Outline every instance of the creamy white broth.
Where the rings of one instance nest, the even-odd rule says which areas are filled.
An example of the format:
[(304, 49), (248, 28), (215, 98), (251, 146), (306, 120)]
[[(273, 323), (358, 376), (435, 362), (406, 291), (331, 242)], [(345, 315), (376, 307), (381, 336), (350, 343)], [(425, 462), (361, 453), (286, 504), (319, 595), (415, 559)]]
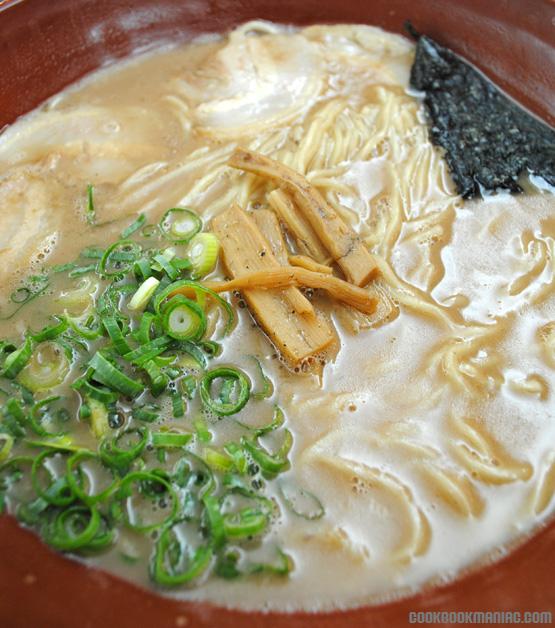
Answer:
[[(231, 170), (225, 165), (235, 145), (245, 146), (269, 155), (304, 173), (383, 262), (381, 283), (389, 315), (368, 320), (318, 295), (317, 301), (335, 323), (341, 348), (319, 375), (290, 372), (245, 310), (238, 309), (240, 321), (217, 361), (248, 367), (248, 354), (260, 355), (295, 439), (289, 475), (319, 497), (327, 512), (321, 520), (307, 522), (283, 508), (268, 537), (292, 555), (296, 569), (286, 578), (252, 577), (229, 582), (213, 577), (198, 587), (164, 593), (236, 607), (311, 610), (348, 607), (388, 599), (458, 574), (505, 551), (548, 518), (552, 511), (555, 420), (553, 385), (555, 317), (554, 196), (529, 184), (523, 196), (499, 195), (464, 203), (456, 195), (441, 157), (430, 145), (419, 100), (406, 93), (413, 46), (398, 36), (363, 26), (318, 26), (296, 31), (258, 22), (215, 41), (164, 48), (94, 73), (7, 129), (0, 138), (0, 276), (2, 309), (28, 269), (71, 260), (87, 245), (110, 242), (140, 211), (156, 223), (168, 207), (190, 205), (208, 221), (235, 201), (252, 210), (268, 206), (266, 195), (272, 188), (259, 179)], [(35, 325), (54, 307), (45, 296), (27, 305), (15, 330), (13, 320), (0, 322), (0, 336), (7, 337)], [(116, 550), (87, 561), (147, 586), (147, 570), (124, 563)], [(99, 227), (85, 224), (85, 188), (94, 184)], [(222, 421), (214, 428), (219, 444), (234, 428)], [(131, 534), (121, 542), (140, 554), (142, 541)]]

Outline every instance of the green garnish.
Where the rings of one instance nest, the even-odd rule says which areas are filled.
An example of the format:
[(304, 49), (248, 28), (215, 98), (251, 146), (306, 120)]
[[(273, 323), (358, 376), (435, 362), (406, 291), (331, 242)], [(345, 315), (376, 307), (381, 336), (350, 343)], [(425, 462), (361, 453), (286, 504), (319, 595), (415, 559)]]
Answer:
[(9, 456), (13, 447), (14, 439), (10, 434), (4, 433), (0, 433), (0, 463), (4, 462)]
[[(288, 467), (292, 436), (283, 426), (286, 417), (275, 407), (273, 419), (253, 426), (240, 415), (248, 403), (257, 404), (254, 414), (267, 417), (274, 389), (256, 357), (240, 356), (248, 367), (256, 366), (251, 375), (233, 365), (216, 363), (223, 347), (209, 330), (206, 312), (210, 303), (221, 308), (223, 336), (231, 331), (236, 317), (230, 303), (204, 285), (202, 278), (216, 267), (219, 245), (213, 234), (201, 233), (202, 220), (190, 209), (176, 208), (167, 211), (159, 225), (148, 225), (143, 214), (122, 231), (120, 241), (85, 248), (76, 260), (57, 266), (29, 281), (11, 296), (18, 308), (24, 307), (50, 286), (64, 286), (52, 300), (59, 312), (45, 320), (42, 329), (0, 341), (0, 513), (8, 511), (33, 528), (55, 549), (88, 555), (117, 547), (123, 527), (143, 535), (152, 548), (149, 570), (152, 580), (162, 586), (190, 585), (206, 573), (227, 578), (255, 573), (288, 574), (293, 563), (280, 549), (276, 560), (266, 564), (248, 559), (253, 537), (263, 542), (280, 510), (267, 490), (275, 476)], [(222, 439), (216, 420), (235, 415), (234, 438)], [(258, 440), (263, 435), (282, 443), (272, 454)], [(93, 187), (87, 187), (92, 225), (95, 221)], [(181, 527), (192, 529), (185, 542)]]
[(190, 209), (184, 208), (172, 208), (165, 213), (159, 224), (160, 229), (162, 233), (167, 239), (177, 243), (188, 243), (202, 228), (202, 221), (198, 215)]
[(126, 228), (122, 231), (121, 236), (122, 239), (127, 239), (137, 231), (142, 228), (146, 221), (146, 217), (144, 214), (140, 214), (137, 219)]
[(192, 266), (192, 273), (193, 277), (202, 277), (208, 274), (214, 269), (218, 259), (220, 247), (219, 241), (215, 235), (211, 233), (199, 233), (190, 240), (187, 254)]
[(32, 339), (29, 335), (20, 347), (9, 354), (5, 360), (1, 374), (4, 377), (11, 379), (15, 378), (18, 373), (25, 367), (31, 357), (33, 348), (33, 343)]
[(87, 184), (87, 203), (86, 216), (88, 224), (94, 225), (96, 220), (96, 213), (94, 201), (94, 188), (92, 184)]
[(160, 283), (160, 280), (154, 277), (150, 276), (142, 283), (129, 302), (128, 307), (131, 310), (144, 310)]
[(203, 309), (199, 306), (197, 302), (187, 298), (182, 295), (176, 295), (169, 300), (163, 307), (162, 312), (162, 324), (167, 335), (178, 340), (196, 341), (203, 337), (206, 330), (207, 322)]
[(120, 392), (124, 395), (131, 397), (136, 396), (144, 390), (144, 386), (138, 381), (127, 376), (116, 367), (101, 354), (97, 352), (89, 363), (93, 371), (92, 377), (98, 382), (112, 389)]
[(119, 277), (125, 274), (132, 268), (133, 264), (138, 257), (141, 251), (141, 247), (135, 242), (129, 239), (125, 239), (117, 242), (108, 247), (101, 257), (98, 267), (100, 275), (108, 278)]
[[(219, 416), (227, 416), (238, 413), (246, 404), (249, 399), (251, 386), (250, 381), (245, 373), (237, 369), (229, 367), (221, 367), (207, 372), (201, 379), (199, 388), (202, 401), (206, 408), (210, 411)], [(213, 385), (217, 380), (221, 380), (221, 389), (219, 398), (213, 397)]]

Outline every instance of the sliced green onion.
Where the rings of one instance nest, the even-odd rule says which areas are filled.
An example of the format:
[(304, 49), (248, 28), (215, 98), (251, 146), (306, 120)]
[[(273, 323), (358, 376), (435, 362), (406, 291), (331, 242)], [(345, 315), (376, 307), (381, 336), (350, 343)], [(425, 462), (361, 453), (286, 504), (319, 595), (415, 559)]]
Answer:
[(79, 418), (87, 420), (90, 419), (91, 415), (91, 410), (90, 405), (86, 403), (82, 403), (80, 407), (79, 408)]
[[(172, 528), (166, 528), (161, 534), (156, 544), (154, 556), (151, 566), (151, 578), (158, 584), (164, 586), (177, 586), (189, 583), (200, 577), (208, 568), (211, 564), (213, 554), (210, 545), (202, 545), (193, 550), (191, 549), (187, 558), (186, 568), (176, 572), (175, 568), (168, 556), (174, 546), (171, 535), (174, 534)], [(185, 551), (181, 549), (181, 555)]]
[(243, 510), (238, 513), (229, 513), (224, 516), (223, 521), (226, 538), (244, 538), (254, 536), (264, 531), (268, 524), (268, 519), (265, 514), (257, 510), (248, 508)]
[(161, 270), (165, 272), (169, 279), (173, 281), (177, 279), (180, 273), (180, 272), (163, 254), (159, 254), (154, 256), (153, 260), (157, 263)]
[(5, 360), (3, 369), (0, 374), (5, 377), (13, 380), (17, 375), (25, 366), (31, 358), (33, 347), (32, 337), (28, 336), (20, 347), (8, 355)]
[(100, 317), (107, 316), (113, 316), (119, 319), (127, 320), (126, 316), (122, 314), (120, 304), (123, 297), (135, 291), (137, 287), (132, 284), (120, 284), (114, 282), (99, 296), (97, 303), (97, 312)]
[(214, 341), (203, 341), (199, 343), (202, 348), (206, 353), (210, 357), (215, 357), (221, 354), (222, 348), (220, 344)]
[[(219, 416), (227, 416), (238, 413), (245, 406), (249, 399), (250, 395), (251, 384), (249, 379), (246, 374), (237, 369), (229, 367), (220, 367), (207, 372), (202, 378), (199, 387), (202, 402), (207, 409)], [(238, 389), (235, 401), (222, 402), (221, 400), (213, 398), (212, 393), (212, 388), (214, 381), (221, 379), (225, 382), (230, 380), (235, 384)]]
[(25, 444), (32, 447), (45, 448), (52, 450), (67, 452), (91, 451), (84, 447), (74, 444), (73, 439), (67, 435), (47, 440), (37, 440), (25, 439)]
[(140, 322), (139, 327), (134, 333), (134, 336), (139, 343), (139, 344), (144, 345), (150, 341), (150, 337), (152, 325), (156, 322), (156, 317), (152, 314), (147, 312), (142, 315)]
[(163, 431), (152, 434), (152, 445), (155, 447), (161, 447), (163, 448), (168, 447), (172, 448), (174, 447), (178, 448), (186, 446), (192, 439), (193, 435), (190, 433), (171, 431)]
[(108, 387), (118, 391), (127, 396), (132, 397), (141, 393), (145, 389), (141, 382), (131, 379), (119, 370), (105, 358), (102, 354), (97, 352), (90, 361), (89, 363), (93, 371), (93, 378), (100, 383)]
[(85, 277), (78, 283), (76, 288), (65, 292), (62, 292), (56, 301), (64, 307), (64, 313), (70, 317), (76, 317), (80, 318), (85, 316), (92, 310), (94, 303), (94, 294), (98, 288), (98, 284), (92, 281), (89, 277)]
[(197, 386), (197, 381), (194, 375), (187, 375), (182, 378), (180, 383), (183, 393), (187, 399), (192, 400), (195, 394)]
[(135, 311), (144, 309), (147, 305), (160, 283), (160, 281), (154, 277), (149, 277), (142, 283), (131, 299), (128, 304), (128, 309)]
[(196, 495), (200, 498), (207, 494), (212, 494), (216, 488), (216, 483), (213, 472), (203, 459), (191, 452), (185, 449), (181, 454), (181, 458), (178, 462), (174, 471), (171, 477), (171, 481), (181, 487), (190, 490), (194, 490)]
[(166, 299), (181, 288), (188, 288), (195, 292), (198, 301), (201, 295), (209, 295), (219, 305), (226, 311), (227, 319), (223, 335), (225, 336), (231, 329), (235, 321), (234, 313), (229, 303), (213, 291), (197, 282), (189, 280), (180, 280), (169, 285), (155, 295), (153, 303), (154, 311), (159, 314), (163, 304)]
[(230, 442), (224, 446), (224, 451), (230, 456), (233, 461), (235, 467), (240, 474), (243, 475), (247, 473), (248, 465), (248, 461), (245, 455), (243, 448), (236, 443)]
[(221, 471), (229, 471), (233, 468), (234, 464), (233, 460), (227, 454), (219, 452), (218, 450), (211, 448), (205, 448), (203, 455), (204, 460), (209, 467), (216, 470)]
[(116, 351), (121, 355), (124, 355), (130, 353), (131, 349), (122, 332), (117, 319), (115, 317), (107, 316), (101, 319), (102, 323), (108, 334)]
[(124, 239), (113, 244), (106, 249), (99, 263), (99, 273), (105, 277), (117, 277), (126, 274), (132, 268), (134, 263), (141, 253), (141, 249), (140, 245), (133, 241)]
[(26, 418), (27, 418), (20, 401), (14, 397), (10, 397), (7, 401), (4, 408), (4, 413), (11, 415), (22, 427), (26, 422)]
[(112, 545), (116, 537), (116, 533), (115, 529), (111, 528), (109, 519), (99, 511), (100, 513), (100, 524), (94, 537), (89, 543), (79, 548), (80, 553), (89, 553), (103, 551), (109, 546)]
[[(77, 260), (57, 269), (71, 276), (87, 274), (72, 291), (59, 298), (62, 316), (47, 319), (47, 325), (37, 333), (27, 333), (22, 347), (0, 340), (0, 375), (12, 380), (0, 382), (0, 511), (13, 508), (20, 521), (39, 529), (47, 543), (62, 551), (88, 553), (109, 548), (122, 526), (141, 533), (154, 532), (155, 547), (150, 565), (152, 580), (164, 586), (186, 583), (214, 569), (228, 577), (255, 572), (287, 573), (293, 563), (280, 551), (279, 561), (249, 562), (251, 539), (264, 533), (279, 513), (278, 502), (312, 519), (321, 515), (312, 502), (304, 509), (307, 492), (282, 489), (281, 497), (271, 499), (263, 494), (270, 478), (285, 470), (293, 440), (287, 429), (278, 431), (284, 440), (267, 448), (262, 436), (283, 427), (284, 415), (278, 407), (270, 423), (264, 413), (250, 425), (242, 423), (242, 440), (215, 442), (205, 419), (239, 414), (250, 398), (265, 399), (273, 395), (273, 384), (254, 357), (258, 369), (250, 375), (232, 366), (209, 367), (211, 358), (221, 353), (221, 345), (204, 337), (208, 327), (206, 311), (215, 304), (224, 310), (216, 323), (219, 331), (229, 332), (234, 322), (234, 311), (227, 301), (194, 279), (210, 273), (218, 262), (219, 242), (212, 233), (201, 233), (202, 220), (187, 208), (174, 208), (166, 213), (159, 226), (147, 225), (142, 213), (123, 232), (119, 241), (85, 249)], [(15, 445), (32, 449), (30, 482), (37, 494), (27, 499), (28, 485), (10, 491), (11, 468), (2, 474), (3, 462), (12, 460)], [(97, 452), (56, 431), (70, 419), (87, 424), (98, 440)], [(79, 392), (77, 404), (66, 402), (49, 390), (70, 378), (65, 385)], [(193, 409), (191, 432), (174, 428), (166, 419), (188, 416)], [(19, 306), (30, 299), (34, 284), (30, 284), (13, 296)], [(186, 256), (174, 244), (161, 245), (160, 231), (170, 241), (188, 243)], [(186, 527), (196, 530), (199, 541), (189, 545)], [(36, 360), (46, 373), (30, 379)], [(85, 424), (76, 437), (90, 443)], [(88, 189), (94, 222), (93, 189)], [(143, 238), (156, 236), (147, 247)], [(200, 402), (192, 401), (199, 387)], [(61, 378), (54, 375), (59, 361)]]
[(262, 381), (262, 389), (259, 391), (253, 392), (252, 396), (256, 399), (265, 399), (271, 397), (274, 391), (274, 387), (271, 379), (265, 374), (261, 364), (260, 360), (254, 356), (250, 356), (255, 363), (257, 367), (260, 377)]
[(115, 477), (112, 482), (104, 489), (96, 493), (87, 492), (83, 486), (82, 478), (85, 474), (80, 467), (81, 463), (87, 460), (101, 461), (98, 455), (87, 451), (81, 451), (73, 454), (67, 461), (67, 477), (69, 485), (76, 497), (88, 505), (95, 504), (108, 498), (115, 490), (118, 485), (118, 481)]
[(230, 403), (232, 395), (234, 391), (236, 385), (236, 381), (230, 378), (224, 379), (220, 390), (219, 399), (221, 403), (225, 405)]
[(17, 346), (10, 342), (6, 341), (0, 341), (0, 362), (4, 362), (4, 354), (8, 354), (16, 350)]
[(90, 246), (92, 247), (87, 247), (81, 251), (80, 256), (88, 259), (101, 259), (104, 253), (104, 250), (98, 247)]
[(181, 369), (174, 366), (170, 366), (177, 360), (176, 356), (158, 356), (155, 360), (159, 366), (164, 366), (169, 367), (165, 370), (169, 378), (174, 380), (182, 374)]
[(236, 421), (238, 424), (254, 433), (255, 436), (261, 436), (277, 429), (282, 426), (285, 420), (284, 414), (280, 407), (276, 406), (274, 408), (274, 413), (272, 421), (266, 425), (260, 426), (256, 426), (245, 423), (240, 421)]
[(122, 231), (121, 236), (122, 239), (126, 239), (130, 237), (134, 233), (141, 228), (142, 228), (146, 221), (146, 216), (141, 213), (134, 222), (133, 222), (126, 228)]
[(65, 318), (61, 318), (57, 323), (50, 326), (45, 327), (39, 332), (31, 336), (34, 341), (38, 343), (54, 339), (61, 335), (68, 327), (68, 323)]
[(140, 258), (134, 263), (133, 270), (137, 278), (144, 280), (152, 276), (152, 271), (150, 263), (146, 258)]
[(29, 298), (32, 293), (27, 287), (23, 286), (13, 291), (10, 296), (10, 300), (14, 303), (19, 304), (23, 304), (27, 302)]
[(69, 271), (77, 267), (77, 264), (74, 262), (70, 262), (68, 263), (53, 265), (50, 269), (51, 273), (56, 274)]
[(192, 266), (192, 277), (195, 279), (203, 277), (212, 271), (215, 267), (218, 260), (220, 245), (218, 238), (212, 233), (199, 233), (192, 238), (189, 244), (187, 254)]
[[(31, 481), (37, 495), (49, 503), (58, 506), (67, 506), (75, 500), (75, 496), (69, 485), (65, 474), (57, 478), (43, 465), (44, 461), (51, 457), (65, 455), (69, 455), (65, 451), (57, 449), (47, 449), (40, 453), (34, 460), (31, 470)], [(46, 488), (43, 488), (39, 479), (39, 473), (41, 469), (45, 470), (49, 477), (50, 481)]]
[(190, 357), (180, 359), (177, 365), (187, 368), (203, 369), (207, 367), (208, 363), (206, 356), (196, 344), (186, 341), (181, 341), (178, 346), (181, 351), (187, 354)]
[(113, 391), (103, 387), (94, 386), (84, 378), (79, 378), (70, 386), (75, 390), (79, 391), (84, 397), (95, 399), (105, 405), (109, 405), (116, 402), (118, 399), (118, 395)]
[[(139, 491), (143, 494), (148, 494), (152, 495), (152, 486), (160, 485), (168, 495), (171, 500), (171, 511), (163, 520), (153, 523), (143, 523), (130, 520), (130, 506), (128, 505), (122, 509), (123, 520), (126, 526), (135, 531), (140, 532), (149, 532), (166, 526), (173, 522), (178, 511), (179, 503), (178, 497), (175, 491), (171, 486), (169, 482), (160, 475), (151, 472), (141, 471), (137, 471), (127, 475), (122, 479), (116, 495), (121, 500), (129, 500), (131, 496), (132, 484), (139, 483)], [(150, 487), (147, 493), (146, 486)]]
[[(33, 462), (33, 458), (29, 456), (16, 456), (0, 463), (0, 515), (5, 513), (6, 509), (6, 494), (9, 488), (24, 477), (23, 465), (27, 465), (31, 467)], [(3, 433), (0, 439), (6, 439), (9, 443), (9, 437)], [(7, 446), (5, 444), (3, 448)]]
[(181, 272), (190, 270), (192, 266), (190, 260), (186, 259), (179, 258), (175, 258), (171, 260), (171, 264), (181, 273)]
[(176, 295), (165, 304), (162, 313), (162, 324), (167, 335), (178, 340), (187, 340), (192, 341), (200, 339), (205, 334), (207, 323), (205, 313), (197, 303), (181, 295)]
[(106, 405), (97, 399), (88, 396), (87, 400), (90, 411), (90, 425), (94, 436), (98, 439), (102, 439), (108, 434), (110, 430), (108, 409)]
[(152, 394), (156, 397), (160, 395), (167, 387), (169, 379), (162, 371), (158, 365), (153, 360), (149, 360), (142, 364), (142, 368), (145, 370), (151, 381), (150, 388)]
[[(93, 340), (100, 337), (102, 334), (101, 328), (98, 324), (94, 327), (84, 326), (79, 325), (78, 322), (70, 317), (67, 318), (69, 327), (81, 338), (88, 340)], [(86, 325), (92, 324), (87, 322)]]
[(216, 575), (227, 580), (233, 579), (238, 577), (242, 574), (238, 567), (239, 562), (241, 558), (241, 552), (236, 548), (233, 547), (229, 549), (225, 549), (218, 557), (218, 560), (215, 567), (215, 571)]
[(96, 270), (96, 264), (91, 264), (86, 266), (77, 267), (71, 270), (68, 274), (68, 278), (76, 278), (87, 274)]
[(70, 369), (70, 363), (65, 353), (62, 348), (57, 342), (51, 341), (47, 341), (37, 345), (30, 358), (27, 364), (19, 373), (17, 378), (20, 383), (33, 392), (37, 392), (51, 389), (61, 384), (65, 379)]
[(159, 235), (159, 227), (158, 225), (150, 224), (146, 224), (141, 230), (141, 236), (145, 238), (150, 238)]
[(11, 384), (12, 387), (20, 392), (23, 403), (27, 405), (35, 403), (34, 396), (32, 392), (27, 389), (27, 388), (16, 381), (12, 381)]
[(138, 366), (141, 366), (150, 360), (164, 352), (172, 341), (166, 336), (162, 336), (146, 343), (123, 356), (126, 360)]
[(94, 538), (98, 531), (101, 521), (100, 514), (97, 508), (93, 506), (73, 506), (60, 512), (49, 526), (47, 526), (44, 534), (46, 542), (53, 547), (61, 551), (74, 551), (88, 545)]
[(159, 224), (162, 234), (169, 240), (179, 243), (186, 243), (202, 229), (202, 221), (198, 215), (190, 209), (184, 208), (172, 208), (167, 211), (162, 218)]
[(86, 216), (87, 220), (91, 225), (95, 223), (96, 218), (96, 214), (94, 202), (94, 188), (92, 184), (87, 184), (87, 212)]
[(288, 574), (292, 571), (294, 564), (292, 558), (287, 554), (278, 548), (278, 560), (274, 563), (254, 563), (249, 566), (247, 571), (251, 574), (267, 573), (274, 575), (284, 576)]
[(176, 391), (171, 394), (172, 406), (172, 413), (174, 418), (182, 418), (185, 414), (185, 405), (183, 399), (180, 394)]
[(0, 320), (10, 320), (28, 303), (44, 293), (49, 286), (48, 275), (38, 275), (29, 277), (27, 281), (30, 287), (24, 286), (14, 291), (10, 296), (10, 300), (19, 305), (10, 314), (0, 317)]
[(293, 443), (293, 438), (290, 430), (285, 430), (283, 443), (277, 453), (272, 455), (258, 443), (256, 438), (252, 440), (243, 437), (241, 441), (246, 451), (250, 454), (252, 458), (266, 474), (271, 476), (276, 475), (285, 470), (289, 466), (288, 455)]
[(202, 500), (204, 505), (209, 525), (212, 543), (215, 548), (221, 547), (225, 542), (225, 536), (224, 521), (217, 498), (212, 495), (205, 495)]
[[(135, 428), (126, 430), (111, 440), (105, 439), (101, 442), (99, 449), (99, 453), (102, 460), (108, 467), (120, 470), (125, 470), (142, 452), (146, 446), (149, 439), (149, 432), (143, 428)], [(129, 447), (123, 448), (119, 446), (121, 440), (133, 435), (137, 435), (137, 442)]]
[(199, 442), (206, 444), (212, 440), (212, 433), (208, 429), (206, 423), (201, 419), (196, 419), (193, 423), (194, 428)]
[(50, 505), (47, 501), (39, 497), (30, 502), (19, 504), (16, 511), (16, 516), (19, 521), (25, 525), (32, 526), (38, 525), (48, 520), (47, 516)]
[(14, 442), (14, 438), (10, 434), (4, 433), (0, 433), (0, 464), (7, 460), (11, 452)]
[(132, 414), (133, 418), (137, 420), (145, 422), (150, 423), (157, 421), (160, 417), (160, 407), (153, 405), (146, 405), (141, 407), (133, 409)]
[(56, 401), (60, 400), (61, 396), (53, 396), (41, 400), (33, 405), (29, 417), (29, 423), (36, 434), (43, 437), (55, 437), (63, 435), (63, 431), (58, 431), (53, 433), (46, 430), (42, 425), (43, 416), (40, 412), (45, 408), (47, 411), (49, 405)]

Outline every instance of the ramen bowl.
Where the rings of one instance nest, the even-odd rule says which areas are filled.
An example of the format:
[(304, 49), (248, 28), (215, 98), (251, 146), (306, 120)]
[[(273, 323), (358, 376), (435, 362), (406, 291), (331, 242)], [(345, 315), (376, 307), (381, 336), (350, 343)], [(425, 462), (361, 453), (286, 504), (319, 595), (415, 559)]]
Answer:
[[(86, 74), (138, 50), (147, 51), (158, 43), (186, 40), (202, 33), (221, 33), (249, 20), (260, 19), (295, 25), (349, 23), (371, 24), (401, 34), (408, 19), (417, 29), (464, 56), (518, 102), (552, 125), (555, 121), (552, 104), (555, 100), (553, 29), (555, 24), (555, 6), (546, 0), (518, 0), (483, 2), (478, 0), (376, 1), (369, 7), (360, 2), (326, 0), (284, 1), (168, 0), (127, 2), (123, 0), (60, 0), (53, 4), (34, 0), (0, 1), (0, 49), (3, 61), (2, 80), (0, 88), (0, 129)], [(0, 622), (11, 628), (38, 626), (42, 628), (109, 625), (179, 627), (239, 626), (245, 623), (256, 627), (397, 626), (425, 621), (456, 623), (455, 614), (470, 612), (542, 613), (555, 610), (555, 589), (551, 583), (555, 552), (555, 523), (546, 524), (446, 582), (429, 582), (417, 593), (372, 606), (321, 613), (286, 613), (231, 610), (207, 603), (181, 601), (156, 594), (52, 552), (40, 540), (5, 514), (0, 520)]]

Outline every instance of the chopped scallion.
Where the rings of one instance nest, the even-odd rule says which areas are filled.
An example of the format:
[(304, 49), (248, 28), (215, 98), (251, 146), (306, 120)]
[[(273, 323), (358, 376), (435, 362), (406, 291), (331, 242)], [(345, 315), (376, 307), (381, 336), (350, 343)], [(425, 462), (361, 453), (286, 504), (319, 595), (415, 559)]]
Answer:
[(160, 283), (158, 279), (154, 277), (149, 277), (142, 283), (128, 303), (128, 308), (134, 311), (143, 310), (147, 305)]
[(181, 295), (177, 295), (164, 305), (162, 313), (162, 324), (166, 333), (173, 338), (180, 340), (198, 340), (203, 336), (206, 330), (207, 323), (205, 314), (201, 307), (195, 302)]
[(141, 228), (142, 228), (146, 221), (146, 216), (143, 214), (139, 214), (138, 218), (126, 228), (122, 231), (121, 236), (122, 239), (126, 239), (130, 237), (134, 233)]
[[(217, 415), (224, 416), (235, 414), (241, 410), (249, 400), (251, 385), (250, 381), (246, 375), (241, 371), (237, 369), (229, 367), (220, 367), (207, 372), (201, 379), (199, 388), (202, 401), (206, 408)], [(222, 380), (222, 385), (230, 382), (236, 385), (238, 389), (234, 400), (230, 398), (227, 402), (213, 396), (213, 383), (218, 380)]]
[(198, 215), (190, 209), (184, 208), (172, 208), (165, 213), (159, 224), (162, 234), (167, 238), (172, 241), (180, 243), (186, 243), (202, 229), (202, 221)]
[(127, 376), (119, 370), (101, 354), (97, 352), (93, 357), (89, 363), (93, 371), (93, 378), (100, 383), (108, 387), (118, 391), (127, 396), (132, 397), (138, 395), (144, 390), (144, 386), (139, 381), (134, 380)]
[(192, 238), (189, 244), (187, 255), (192, 267), (192, 278), (202, 278), (213, 270), (218, 260), (220, 245), (218, 238), (213, 233), (199, 233)]
[(96, 222), (96, 213), (94, 201), (94, 188), (92, 184), (87, 184), (87, 212), (86, 214), (87, 222), (92, 225)]

